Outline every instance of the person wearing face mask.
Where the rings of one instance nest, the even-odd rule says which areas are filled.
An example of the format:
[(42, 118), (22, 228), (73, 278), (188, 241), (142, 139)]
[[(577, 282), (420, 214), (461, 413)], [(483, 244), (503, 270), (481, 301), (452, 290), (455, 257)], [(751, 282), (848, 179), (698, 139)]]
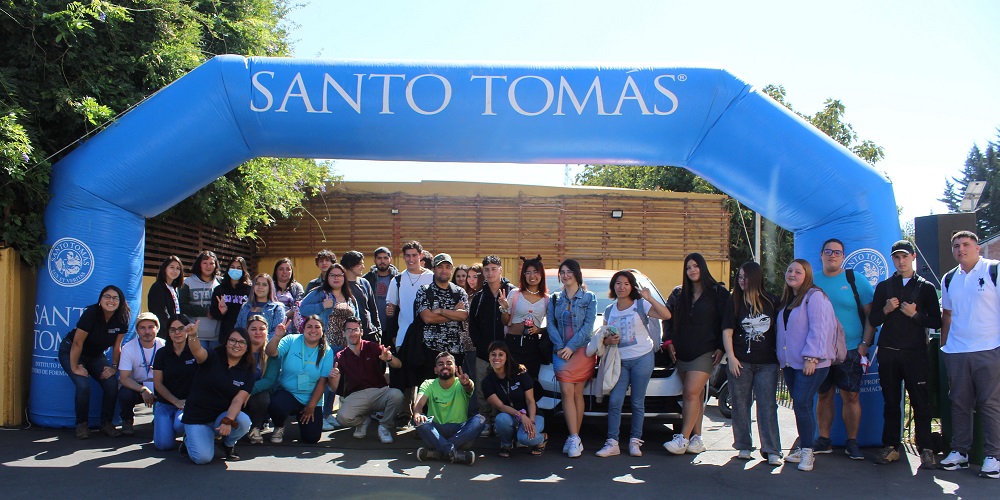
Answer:
[[(236, 325), (242, 306), (246, 303), (253, 292), (248, 266), (244, 258), (237, 256), (229, 262), (227, 274), (219, 286), (215, 288), (212, 298), (210, 312), (211, 317), (219, 321), (219, 332), (231, 332)], [(207, 350), (219, 344), (214, 344), (202, 340)]]

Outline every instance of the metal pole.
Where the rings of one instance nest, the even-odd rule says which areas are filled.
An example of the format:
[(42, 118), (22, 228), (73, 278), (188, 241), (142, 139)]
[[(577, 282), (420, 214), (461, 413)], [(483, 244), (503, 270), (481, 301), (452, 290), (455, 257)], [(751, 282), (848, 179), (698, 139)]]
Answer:
[(754, 248), (754, 253), (753, 253), (755, 262), (759, 264), (761, 261), (761, 217), (759, 213), (755, 212), (755, 225)]

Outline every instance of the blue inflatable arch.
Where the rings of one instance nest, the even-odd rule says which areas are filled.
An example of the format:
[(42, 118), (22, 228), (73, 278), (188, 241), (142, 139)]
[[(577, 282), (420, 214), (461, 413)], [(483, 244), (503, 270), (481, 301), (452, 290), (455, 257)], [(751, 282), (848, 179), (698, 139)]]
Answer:
[(145, 219), (159, 214), (248, 159), (258, 156), (464, 162), (581, 163), (684, 166), (794, 234), (796, 253), (817, 263), (821, 242), (832, 236), (846, 241), (849, 262), (875, 282), (889, 276), (885, 252), (900, 235), (893, 190), (888, 180), (834, 141), (745, 82), (720, 69), (661, 67), (595, 67), (333, 61), (218, 56), (165, 88), (53, 166), (52, 197), (45, 216), (50, 251), (47, 271), (38, 278), (30, 418), (40, 426), (73, 427), (73, 387), (56, 360), (59, 341), (75, 324), (83, 307), (94, 303), (104, 284), (119, 284), (136, 314), (140, 309)]

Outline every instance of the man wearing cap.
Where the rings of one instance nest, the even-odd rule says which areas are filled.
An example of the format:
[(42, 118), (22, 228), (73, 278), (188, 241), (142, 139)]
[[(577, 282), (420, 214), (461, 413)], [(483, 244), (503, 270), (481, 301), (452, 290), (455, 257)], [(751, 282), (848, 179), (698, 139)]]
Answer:
[(119, 366), (121, 387), (118, 394), (118, 402), (122, 424), (121, 433), (127, 436), (134, 435), (134, 407), (139, 403), (151, 408), (155, 400), (153, 377), (153, 362), (156, 352), (165, 345), (164, 339), (156, 337), (160, 326), (157, 316), (149, 311), (138, 314), (135, 327), (136, 336), (122, 347)]
[(942, 469), (955, 470), (969, 467), (968, 454), (973, 444), (973, 412), (980, 419), (984, 437), (984, 458), (980, 475), (987, 478), (1000, 479), (1000, 366), (1000, 289), (997, 285), (997, 271), (998, 261), (981, 257), (977, 234), (967, 231), (959, 231), (951, 238), (952, 252), (959, 265), (943, 276), (941, 347), (950, 387), (949, 396), (952, 406), (952, 424), (951, 453), (939, 463)]
[[(935, 286), (915, 273), (914, 268), (915, 251), (911, 242), (901, 239), (891, 246), (892, 260), (897, 272), (876, 286), (869, 321), (873, 327), (882, 327), (878, 341), (879, 376), (884, 402), (884, 423), (881, 449), (875, 460), (877, 464), (886, 464), (900, 460), (902, 410), (902, 395), (901, 384), (905, 384), (913, 412), (915, 424), (916, 444), (920, 452), (921, 467), (929, 470), (936, 467), (931, 438), (931, 409), (927, 384), (930, 376), (930, 368), (927, 353), (927, 329), (938, 329), (943, 324)], [(872, 337), (865, 337), (865, 342), (871, 343)]]
[(424, 341), (425, 360), (423, 374), (426, 380), (434, 377), (433, 371), (438, 353), (445, 352), (452, 354), (455, 358), (456, 363), (460, 366), (465, 353), (461, 342), (462, 322), (468, 318), (468, 307), (469, 300), (465, 290), (450, 281), (453, 273), (453, 261), (449, 254), (441, 253), (434, 256), (432, 261), (434, 277), (433, 283), (422, 286), (417, 293), (415, 301), (417, 311), (424, 323)]

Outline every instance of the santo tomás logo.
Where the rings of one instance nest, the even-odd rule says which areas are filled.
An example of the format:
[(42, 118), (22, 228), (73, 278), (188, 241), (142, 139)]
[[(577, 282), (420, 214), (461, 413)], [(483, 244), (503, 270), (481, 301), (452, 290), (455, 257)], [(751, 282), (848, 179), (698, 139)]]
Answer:
[(89, 247), (81, 241), (74, 238), (61, 238), (54, 243), (48, 254), (47, 263), (48, 272), (53, 281), (63, 287), (74, 287), (83, 283), (91, 276), (94, 268), (93, 254)]
[(850, 253), (845, 259), (843, 265), (843, 269), (852, 269), (858, 274), (865, 277), (869, 281), (873, 288), (880, 282), (888, 278), (889, 274), (889, 266), (882, 254), (875, 250), (870, 248), (863, 248)]

